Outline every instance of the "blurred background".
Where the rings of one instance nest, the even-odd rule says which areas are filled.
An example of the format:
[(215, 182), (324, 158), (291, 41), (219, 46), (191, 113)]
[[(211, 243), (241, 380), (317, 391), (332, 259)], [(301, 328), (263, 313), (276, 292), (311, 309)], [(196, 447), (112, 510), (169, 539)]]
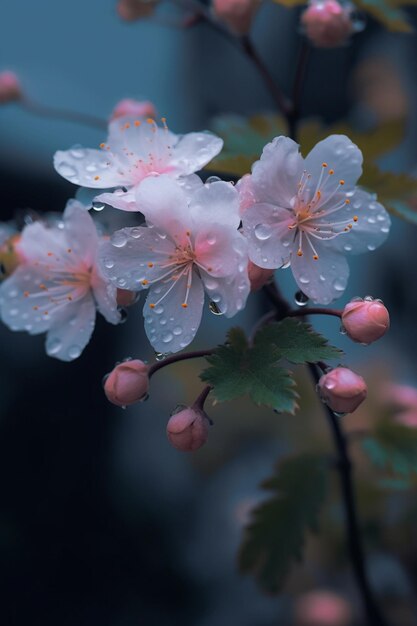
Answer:
[[(363, 624), (344, 543), (338, 494), (322, 514), (321, 534), (309, 538), (304, 562), (294, 568), (280, 597), (264, 596), (252, 579), (239, 574), (235, 556), (252, 506), (266, 496), (259, 486), (281, 456), (319, 441), (331, 448), (322, 413), (304, 371), (298, 373), (302, 409), (294, 416), (279, 415), (243, 400), (206, 408), (214, 421), (206, 447), (188, 456), (171, 448), (165, 436), (166, 422), (175, 405), (192, 403), (202, 386), (197, 377), (204, 363), (186, 362), (160, 372), (154, 377), (149, 401), (123, 411), (105, 402), (101, 380), (116, 362), (126, 357), (154, 359), (143, 332), (140, 301), (122, 326), (112, 327), (99, 318), (91, 343), (77, 361), (68, 365), (45, 356), (42, 336), (32, 337), (0, 327), (0, 595), (0, 623), (5, 625), (80, 626), (338, 626)], [(30, 98), (44, 104), (108, 119), (117, 101), (125, 97), (151, 100), (175, 133), (209, 128), (213, 117), (221, 113), (253, 114), (273, 111), (273, 103), (251, 64), (221, 36), (202, 24), (186, 30), (151, 21), (128, 24), (117, 17), (114, 0), (39, 1), (35, 2), (3, 2), (0, 7), (0, 69), (15, 70)], [(319, 117), (328, 123), (347, 118), (363, 127), (375, 120), (406, 119), (405, 141), (380, 163), (393, 171), (417, 171), (416, 37), (388, 34), (370, 20), (348, 46), (332, 51), (314, 51), (309, 64), (302, 103), (303, 117)], [(363, 427), (384, 409), (381, 392), (388, 379), (417, 386), (416, 334), (417, 292), (414, 286), (416, 228), (394, 219), (391, 238), (378, 252), (351, 262), (352, 279), (343, 300), (369, 293), (384, 300), (392, 315), (392, 331), (382, 343), (363, 349), (340, 334), (336, 320), (318, 319), (316, 327), (347, 352), (349, 364), (369, 380), (370, 399), (357, 415), (344, 417), (346, 428)], [(54, 152), (78, 144), (94, 147), (106, 138), (102, 131), (79, 124), (32, 115), (16, 104), (0, 108), (1, 221), (23, 220), (27, 214), (61, 211), (76, 189), (56, 174), (51, 163)], [(417, 559), (415, 495), (370, 496), (366, 467), (359, 453), (357, 489), (372, 582), (393, 626), (417, 625), (416, 585)], [(265, 2), (257, 16), (252, 33), (259, 50), (285, 91), (290, 91), (299, 43), (299, 12)], [(222, 342), (230, 323), (207, 312), (194, 345), (196, 349)], [(268, 303), (252, 295), (246, 309), (232, 323), (249, 329)], [(313, 590), (335, 595), (321, 595), (322, 616), (319, 622), (307, 621), (302, 608)], [(123, 213), (104, 210), (98, 218), (113, 229), (126, 223)], [(289, 271), (276, 276), (289, 298), (296, 289)], [(158, 19), (178, 20), (176, 13)]]

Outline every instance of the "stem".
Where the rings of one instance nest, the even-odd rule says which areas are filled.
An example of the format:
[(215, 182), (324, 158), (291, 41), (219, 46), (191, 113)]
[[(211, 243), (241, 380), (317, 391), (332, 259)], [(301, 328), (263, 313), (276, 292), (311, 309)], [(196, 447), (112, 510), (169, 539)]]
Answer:
[(28, 111), (33, 114), (54, 119), (58, 119), (81, 124), (103, 130), (107, 130), (107, 121), (92, 115), (86, 114), (48, 106), (35, 102), (26, 97), (21, 100), (21, 105)]
[(292, 310), (286, 315), (289, 317), (296, 317), (300, 316), (301, 317), (309, 315), (327, 315), (334, 316), (340, 318), (343, 312), (342, 310), (329, 308), (319, 307), (307, 307), (309, 308), (304, 308)]
[(204, 411), (204, 404), (209, 394), (213, 388), (211, 385), (206, 385), (193, 404), (192, 408), (195, 408)]
[(278, 108), (288, 121), (289, 124), (289, 117), (291, 110), (291, 104), (286, 96), (285, 96), (277, 85), (275, 81), (261, 57), (259, 55), (251, 40), (248, 36), (243, 36), (241, 40), (243, 50), (249, 59), (251, 60), (258, 70), (266, 86), (274, 100)]
[(150, 379), (156, 372), (165, 367), (180, 361), (208, 356), (214, 353), (216, 349), (212, 349), (202, 350), (185, 353), (175, 354), (167, 358), (162, 361), (154, 363), (148, 370), (148, 375)]
[(289, 315), (291, 311), (291, 307), (282, 295), (279, 290), (275, 282), (271, 283), (268, 283), (262, 288), (276, 308), (276, 319), (280, 320), (284, 318)]
[[(326, 415), (338, 456), (337, 466), (342, 492), (345, 517), (345, 524), (349, 550), (354, 572), (361, 596), (362, 602), (370, 626), (386, 626), (386, 622), (375, 602), (372, 590), (369, 583), (365, 566), (365, 558), (360, 536), (359, 527), (352, 482), (352, 463), (349, 456), (347, 441), (339, 422), (331, 409), (325, 404)], [(320, 375), (315, 365), (309, 364), (309, 368), (316, 385), (318, 382)]]

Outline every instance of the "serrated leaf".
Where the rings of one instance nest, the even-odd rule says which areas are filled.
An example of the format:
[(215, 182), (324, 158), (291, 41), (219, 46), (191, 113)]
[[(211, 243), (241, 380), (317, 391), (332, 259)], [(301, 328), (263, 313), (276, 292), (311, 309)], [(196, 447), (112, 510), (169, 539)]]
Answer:
[(368, 437), (362, 441), (362, 447), (364, 451), (375, 466), (382, 470), (387, 470), (397, 475), (407, 477), (414, 473), (417, 473), (417, 432), (410, 428), (388, 419), (385, 419), (378, 422), (373, 432), (373, 437)]
[(327, 485), (327, 470), (325, 458), (314, 455), (305, 455), (288, 459), (279, 464), (274, 475), (263, 484), (264, 488), (274, 492), (274, 496), (252, 511), (252, 520), (246, 529), (239, 555), (239, 564), (242, 571), (254, 575), (263, 589), (269, 592), (278, 592), (282, 586), (294, 560), (301, 559), (307, 530), (317, 528), (318, 515), (325, 498)]
[(268, 324), (257, 333), (254, 341), (256, 347), (261, 348), (270, 345), (274, 345), (282, 357), (296, 364), (309, 362), (313, 363), (330, 359), (340, 359), (343, 354), (341, 350), (329, 344), (326, 338), (314, 331), (310, 324), (291, 318), (287, 318), (282, 321)]
[(248, 394), (256, 404), (263, 404), (271, 407), (280, 412), (288, 412), (293, 413), (297, 406), (296, 402), (297, 394), (294, 388), (295, 384), (289, 371), (278, 365), (280, 355), (273, 345), (265, 347), (249, 347), (243, 331), (235, 328), (228, 333), (228, 344), (219, 347), (214, 354), (206, 358), (211, 366), (203, 371), (200, 376), (203, 381), (213, 386), (213, 396), (220, 402), (229, 400)]

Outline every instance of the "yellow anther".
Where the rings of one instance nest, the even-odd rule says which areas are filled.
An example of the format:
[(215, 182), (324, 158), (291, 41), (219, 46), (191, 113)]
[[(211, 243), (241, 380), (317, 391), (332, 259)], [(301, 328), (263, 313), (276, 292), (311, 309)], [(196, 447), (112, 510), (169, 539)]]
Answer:
[(353, 218), (353, 221), (356, 222), (358, 221), (358, 216), (355, 215)]
[(332, 169), (330, 169), (328, 173), (330, 174), (328, 175), (333, 175), (334, 174), (334, 170)]
[(188, 304), (186, 303), (182, 303), (182, 308), (188, 308)]
[(350, 204), (350, 200), (348, 199), (346, 199), (345, 202), (345, 204), (348, 204), (346, 205)]
[(94, 178), (95, 181), (96, 179), (96, 181), (100, 179), (100, 176), (96, 175)]
[(146, 120), (148, 124), (154, 124), (154, 120), (151, 118), (149, 118)]
[(107, 146), (106, 145), (103, 141), (101, 144), (100, 142), (100, 148), (103, 149)]
[(329, 165), (325, 162), (323, 162), (322, 165), (323, 168), (325, 168)]
[(316, 253), (314, 256), (313, 254), (313, 259), (316, 260), (320, 259), (319, 258), (319, 257)]
[(339, 184), (343, 186), (345, 183), (345, 182), (342, 178), (339, 182)]
[(148, 268), (151, 268), (155, 265), (151, 262), (150, 262), (147, 264)]
[(137, 120), (135, 120), (134, 123), (135, 127), (139, 127), (141, 125), (141, 121)]
[(301, 249), (298, 249), (297, 254), (299, 257), (303, 256), (303, 253)]
[(149, 281), (145, 279), (141, 281), (141, 284), (144, 285), (148, 285), (149, 283)]
[(126, 122), (124, 126), (125, 130), (126, 129), (130, 128), (130, 123), (128, 122)]
[(154, 303), (150, 303), (149, 306), (152, 310), (153, 309), (155, 308), (155, 304)]
[(27, 291), (25, 291), (23, 295), (25, 296), (23, 297), (29, 297), (30, 293)]

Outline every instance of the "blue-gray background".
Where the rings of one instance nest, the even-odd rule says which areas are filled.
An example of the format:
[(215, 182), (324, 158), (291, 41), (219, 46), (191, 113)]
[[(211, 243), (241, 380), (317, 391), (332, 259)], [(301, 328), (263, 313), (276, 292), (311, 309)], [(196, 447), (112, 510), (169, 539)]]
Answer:
[[(0, 329), (0, 477), (1, 623), (71, 626), (231, 626), (289, 626), (293, 589), (279, 600), (263, 597), (250, 580), (239, 577), (234, 561), (246, 509), (260, 496), (256, 486), (268, 474), (276, 457), (287, 449), (281, 434), (289, 424), (287, 419), (240, 402), (212, 410), (215, 421), (206, 450), (191, 457), (169, 448), (164, 432), (167, 417), (176, 404), (191, 402), (199, 387), (196, 366), (183, 365), (154, 379), (150, 401), (126, 411), (114, 410), (103, 399), (101, 379), (117, 360), (127, 356), (153, 358), (142, 332), (140, 304), (121, 328), (107, 327), (101, 319), (91, 344), (77, 363), (63, 364), (43, 355), (43, 340)], [(2, 0), (0, 11), (0, 69), (15, 70), (31, 98), (46, 104), (107, 118), (116, 102), (125, 96), (152, 100), (176, 133), (207, 128), (213, 115), (223, 112), (250, 114), (271, 110), (273, 103), (250, 63), (218, 35), (202, 25), (186, 32), (151, 22), (127, 24), (118, 20), (113, 0), (76, 0), (71, 2)], [(79, 144), (94, 146), (105, 138), (99, 131), (78, 124), (35, 117), (16, 105), (0, 108), (0, 220), (12, 219), (20, 210), (61, 211), (74, 189), (53, 172), (53, 151)], [(364, 351), (340, 336), (335, 323), (319, 321), (317, 326), (348, 351), (350, 360), (363, 370), (374, 373), (376, 360), (400, 381), (416, 383), (415, 291), (413, 269), (416, 263), (415, 230), (395, 222), (393, 236), (384, 249), (352, 263), (352, 277), (347, 297), (370, 292), (387, 300), (395, 313), (391, 341)], [(415, 89), (411, 80), (415, 71), (416, 39), (382, 34), (374, 24), (345, 49), (313, 54), (306, 83), (302, 112), (332, 121), (347, 115), (366, 122), (369, 112), (356, 103), (351, 77), (362, 58), (372, 54), (396, 64), (410, 108), (407, 142), (384, 164), (394, 169), (413, 168), (416, 155)], [(254, 37), (271, 70), (287, 91), (290, 87), (300, 38), (297, 32), (298, 14), (267, 3), (256, 20)], [(304, 587), (328, 586), (351, 593), (348, 569), (334, 576), (309, 572)], [(207, 313), (196, 346), (222, 341), (228, 323)], [(236, 322), (248, 328), (267, 304), (252, 297), (247, 310)], [(289, 271), (278, 276), (290, 296), (294, 287)], [(303, 419), (319, 415), (307, 407)], [(172, 11), (167, 19), (179, 19)]]

